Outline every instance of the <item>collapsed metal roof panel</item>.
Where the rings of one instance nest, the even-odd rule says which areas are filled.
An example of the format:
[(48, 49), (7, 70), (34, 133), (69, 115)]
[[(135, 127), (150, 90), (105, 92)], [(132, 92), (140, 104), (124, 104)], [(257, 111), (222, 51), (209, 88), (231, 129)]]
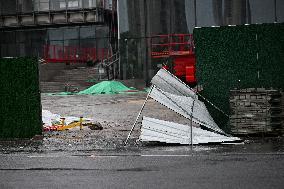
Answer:
[[(191, 130), (190, 126), (176, 123), (147, 117), (143, 117), (140, 140), (146, 142), (152, 142), (157, 141), (155, 142), (175, 143), (187, 145), (185, 144), (191, 144), (190, 130)], [(216, 143), (231, 142), (241, 141), (236, 137), (230, 137), (222, 135), (212, 132), (204, 130), (200, 128), (192, 127), (192, 144)]]
[(197, 96), (195, 92), (188, 86), (183, 82), (175, 76), (171, 74), (171, 73), (164, 69), (160, 69), (154, 77), (152, 78), (151, 83), (159, 88), (164, 91), (169, 93), (181, 96), (190, 96), (196, 98), (197, 98)]

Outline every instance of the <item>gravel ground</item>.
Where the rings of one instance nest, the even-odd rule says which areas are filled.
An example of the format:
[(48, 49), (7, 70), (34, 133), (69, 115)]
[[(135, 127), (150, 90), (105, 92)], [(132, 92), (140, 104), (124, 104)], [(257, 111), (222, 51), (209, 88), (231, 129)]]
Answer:
[[(54, 96), (42, 95), (42, 108), (63, 116), (82, 116), (92, 118), (102, 124), (104, 130), (91, 130), (86, 127), (82, 130), (73, 130), (57, 132), (45, 132), (42, 140), (15, 141), (9, 142), (0, 141), (0, 188), (281, 188), (283, 184), (283, 168), (284, 142), (283, 137), (253, 139), (249, 138), (245, 140), (244, 144), (234, 145), (197, 145), (192, 148), (188, 146), (173, 146), (134, 144), (139, 134), (139, 123), (127, 147), (124, 147), (123, 143), (144, 101), (146, 93), (131, 95), (67, 96)], [(183, 118), (150, 99), (145, 108), (143, 115), (181, 123), (189, 123)]]
[[(62, 116), (74, 116), (79, 117), (81, 116), (91, 118), (96, 122), (100, 122), (104, 129), (100, 131), (98, 130), (91, 130), (85, 127), (83, 131), (78, 130), (55, 132), (45, 132), (43, 141), (45, 150), (50, 150), (54, 151), (61, 150), (80, 150), (117, 149), (123, 148), (123, 143), (127, 136), (144, 102), (147, 95), (146, 93), (140, 93), (138, 94), (99, 95), (94, 96), (88, 95), (60, 96), (51, 96), (43, 94), (42, 97), (42, 108), (50, 111), (55, 114), (58, 114)], [(188, 120), (180, 116), (151, 99), (150, 98), (146, 105), (142, 115), (182, 123), (188, 123)], [(141, 124), (141, 117), (131, 138), (129, 147), (133, 147), (140, 144), (135, 142), (139, 135), (139, 128)]]
[[(44, 132), (43, 136), (43, 140), (32, 140), (24, 141), (0, 142), (0, 153), (31, 152), (47, 153), (54, 152), (74, 153), (79, 152), (87, 153), (89, 151), (123, 151), (128, 150), (135, 151), (148, 150), (149, 145), (143, 149), (143, 145), (137, 141), (139, 134), (139, 128), (141, 124), (141, 118), (139, 121), (129, 141), (129, 145), (125, 148), (124, 142), (146, 97), (147, 93), (141, 93), (137, 94), (102, 95), (93, 96), (89, 95), (59, 96), (50, 96), (42, 93), (42, 108), (51, 111), (52, 113), (61, 115), (62, 117), (67, 116), (85, 117), (92, 118), (103, 126), (104, 130), (91, 130), (86, 127), (81, 131), (78, 129), (66, 131), (50, 132)], [(230, 147), (224, 147), (224, 145), (211, 146), (208, 148), (224, 151), (252, 151), (261, 152), (263, 151), (284, 152), (284, 141), (282, 136), (277, 138), (251, 139), (245, 141), (245, 145), (238, 145), (234, 148)], [(149, 99), (143, 111), (143, 115), (156, 118), (188, 125), (188, 120), (168, 109), (151, 99)], [(195, 147), (196, 150), (201, 150), (205, 147)]]

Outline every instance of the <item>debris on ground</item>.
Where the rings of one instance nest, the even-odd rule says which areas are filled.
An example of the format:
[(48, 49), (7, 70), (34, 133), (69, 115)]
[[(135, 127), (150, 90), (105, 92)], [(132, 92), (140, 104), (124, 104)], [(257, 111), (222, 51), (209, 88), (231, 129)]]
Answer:
[(102, 130), (103, 129), (102, 125), (98, 122), (94, 122), (96, 123), (87, 123), (83, 126), (88, 126), (89, 129), (94, 130)]
[(60, 131), (72, 129), (76, 127), (80, 127), (81, 130), (83, 126), (88, 126), (92, 124), (93, 119), (80, 117), (81, 118), (75, 117), (70, 117), (72, 116), (64, 117), (59, 116), (61, 115), (51, 113), (50, 111), (46, 110), (42, 110), (42, 114), (43, 130), (46, 131)]
[(236, 142), (240, 142), (241, 139), (229, 135), (222, 130), (215, 122), (211, 116), (205, 105), (199, 98), (198, 94), (184, 83), (166, 70), (162, 69), (151, 80), (152, 86), (131, 130), (125, 142), (126, 145), (129, 138), (138, 120), (149, 97), (160, 103), (160, 104), (182, 116), (190, 121), (188, 125), (178, 124), (177, 123), (143, 116), (140, 139), (143, 142), (162, 142), (174, 144), (196, 144), (213, 143)]
[[(143, 141), (158, 141), (168, 143), (177, 143), (185, 145), (191, 144), (191, 127), (188, 125), (178, 124), (173, 122), (165, 121), (144, 116), (143, 119), (141, 131), (141, 135), (140, 139)], [(238, 137), (231, 137), (212, 132), (195, 127), (192, 127), (192, 144), (196, 144), (217, 143), (224, 143), (241, 141)]]
[(47, 95), (54, 96), (66, 96), (78, 94), (74, 92), (59, 92), (57, 93), (46, 93)]

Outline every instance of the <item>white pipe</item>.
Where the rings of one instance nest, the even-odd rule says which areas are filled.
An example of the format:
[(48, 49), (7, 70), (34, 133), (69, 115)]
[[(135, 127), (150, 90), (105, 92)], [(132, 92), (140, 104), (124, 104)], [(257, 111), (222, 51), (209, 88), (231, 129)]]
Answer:
[(151, 92), (152, 92), (152, 90), (154, 86), (152, 84), (150, 91), (149, 91), (145, 100), (141, 108), (135, 121), (129, 133), (125, 142), (125, 145), (127, 145), (129, 139), (132, 133), (139, 118), (146, 104)]

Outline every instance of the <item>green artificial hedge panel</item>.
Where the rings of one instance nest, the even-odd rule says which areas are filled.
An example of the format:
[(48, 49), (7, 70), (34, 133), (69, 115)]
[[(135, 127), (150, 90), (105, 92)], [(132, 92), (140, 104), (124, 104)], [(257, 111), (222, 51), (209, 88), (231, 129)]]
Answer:
[(39, 85), (38, 63), (37, 59), (33, 58), (2, 58), (0, 61), (0, 78), (1, 82), (0, 87), (1, 88), (0, 95), (1, 96), (0, 101), (1, 105), (0, 107), (1, 117), (0, 134), (0, 138), (30, 138), (36, 135), (41, 134), (42, 130), (41, 111), (41, 105)]
[[(197, 62), (196, 69), (198, 84), (204, 85), (202, 95), (210, 101), (228, 114), (230, 114), (229, 101), (229, 93), (230, 89), (239, 88), (262, 87), (284, 88), (284, 57), (283, 53), (284, 43), (284, 37), (283, 24), (263, 24), (261, 25), (229, 26), (219, 27), (207, 27), (194, 29), (194, 37)], [(219, 126), (229, 132), (228, 123), (228, 117), (208, 104), (209, 111)]]
[(258, 29), (258, 42), (259, 44), (258, 49), (259, 53), (260, 73), (260, 79), (263, 87), (270, 88), (270, 87), (279, 88), (284, 88), (284, 83), (283, 85), (284, 79), (284, 24), (262, 24)]

